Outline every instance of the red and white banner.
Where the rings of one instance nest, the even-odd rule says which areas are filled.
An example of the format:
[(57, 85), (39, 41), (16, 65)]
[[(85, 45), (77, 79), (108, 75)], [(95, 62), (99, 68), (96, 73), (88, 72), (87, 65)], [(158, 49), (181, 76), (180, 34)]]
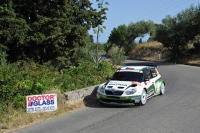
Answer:
[(30, 95), (26, 96), (26, 106), (27, 110), (26, 108), (27, 113), (31, 113), (42, 112), (40, 111), (45, 112), (53, 111), (57, 110), (57, 94), (44, 94), (40, 95)]

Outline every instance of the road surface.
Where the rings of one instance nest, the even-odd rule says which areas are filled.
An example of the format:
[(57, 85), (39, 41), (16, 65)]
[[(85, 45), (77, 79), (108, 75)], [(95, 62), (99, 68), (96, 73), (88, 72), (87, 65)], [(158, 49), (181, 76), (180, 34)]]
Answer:
[(198, 67), (189, 66), (173, 64), (142, 62), (137, 61), (127, 60), (125, 65), (141, 65), (152, 64), (157, 65), (159, 71), (166, 83), (166, 93), (162, 96), (157, 96), (152, 98), (148, 100), (145, 106), (137, 107), (113, 107), (103, 106), (97, 103), (97, 104), (80, 109), (76, 111), (32, 126), (12, 132), (13, 133), (200, 133), (200, 68)]

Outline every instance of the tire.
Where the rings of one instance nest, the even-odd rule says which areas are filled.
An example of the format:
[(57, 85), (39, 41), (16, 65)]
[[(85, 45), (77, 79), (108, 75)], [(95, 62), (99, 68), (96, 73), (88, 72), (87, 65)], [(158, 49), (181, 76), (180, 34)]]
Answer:
[(140, 102), (140, 106), (142, 106), (146, 104), (147, 100), (147, 94), (145, 90), (146, 89), (143, 89)]
[(165, 91), (165, 87), (164, 83), (162, 83), (160, 89), (160, 95), (164, 95)]

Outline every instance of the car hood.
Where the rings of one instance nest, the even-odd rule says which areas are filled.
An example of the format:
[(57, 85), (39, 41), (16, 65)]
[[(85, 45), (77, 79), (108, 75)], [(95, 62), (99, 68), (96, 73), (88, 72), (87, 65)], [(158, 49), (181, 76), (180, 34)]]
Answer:
[(129, 86), (135, 87), (139, 84), (141, 84), (139, 82), (131, 81), (120, 81), (112, 80), (108, 82), (107, 81), (105, 89), (108, 90), (112, 89), (117, 90), (125, 90), (129, 87), (131, 87)]

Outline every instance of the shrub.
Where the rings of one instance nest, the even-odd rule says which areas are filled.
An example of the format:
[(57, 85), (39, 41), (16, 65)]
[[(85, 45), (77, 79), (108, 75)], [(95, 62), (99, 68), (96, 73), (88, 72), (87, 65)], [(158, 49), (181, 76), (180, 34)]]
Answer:
[(125, 53), (123, 49), (119, 49), (118, 52), (113, 53), (111, 56), (111, 60), (112, 64), (117, 65), (123, 65), (125, 60), (128, 58), (125, 56)]
[(33, 62), (28, 62), (30, 63), (24, 62), (16, 62), (18, 63), (9, 64), (1, 66), (0, 67), (0, 98), (1, 96), (0, 105), (4, 106), (2, 107), (0, 111), (7, 109), (5, 107), (11, 106), (12, 107), (17, 109), (18, 108), (25, 108), (25, 98), (27, 95), (40, 94), (47, 90), (52, 88), (55, 86), (54, 81), (59, 75), (59, 73), (51, 70), (53, 69), (51, 68), (37, 64)]
[(107, 57), (111, 57), (113, 54), (118, 52), (119, 48), (118, 46), (112, 46), (108, 52), (106, 54)]
[(106, 52), (107, 53), (108, 53), (110, 49), (114, 46), (112, 43), (108, 42), (109, 43), (104, 44), (104, 49)]
[(49, 66), (41, 65), (37, 64), (33, 62), (25, 62), (21, 61), (16, 63), (4, 65), (0, 65), (0, 114), (6, 113), (10, 108), (17, 109), (21, 109), (25, 110), (26, 105), (25, 101), (27, 95), (33, 95), (42, 94), (50, 90), (55, 89), (65, 92), (69, 91), (83, 88), (94, 85), (99, 84), (106, 81), (106, 76), (110, 76), (114, 73), (115, 69), (113, 68), (111, 64), (106, 61), (102, 62), (98, 64), (91, 63), (93, 62), (79, 61), (78, 67), (70, 67), (63, 70), (63, 74), (59, 73), (55, 68)]
[(200, 50), (200, 35), (196, 35), (198, 36), (195, 36), (194, 40), (192, 40), (194, 48), (196, 49), (194, 50)]
[(80, 63), (78, 67), (71, 67), (67, 69), (63, 70), (63, 74), (62, 76), (58, 78), (56, 82), (61, 84), (60, 88), (61, 90), (61, 92), (65, 92), (79, 89), (94, 85), (99, 84), (103, 82), (105, 82), (107, 76), (110, 76), (114, 71), (111, 64), (106, 61), (104, 61), (98, 64), (93, 64), (89, 62), (87, 63)]
[(129, 55), (129, 54), (136, 46), (136, 44), (134, 43), (130, 44), (126, 44), (124, 47), (125, 53), (125, 55)]

